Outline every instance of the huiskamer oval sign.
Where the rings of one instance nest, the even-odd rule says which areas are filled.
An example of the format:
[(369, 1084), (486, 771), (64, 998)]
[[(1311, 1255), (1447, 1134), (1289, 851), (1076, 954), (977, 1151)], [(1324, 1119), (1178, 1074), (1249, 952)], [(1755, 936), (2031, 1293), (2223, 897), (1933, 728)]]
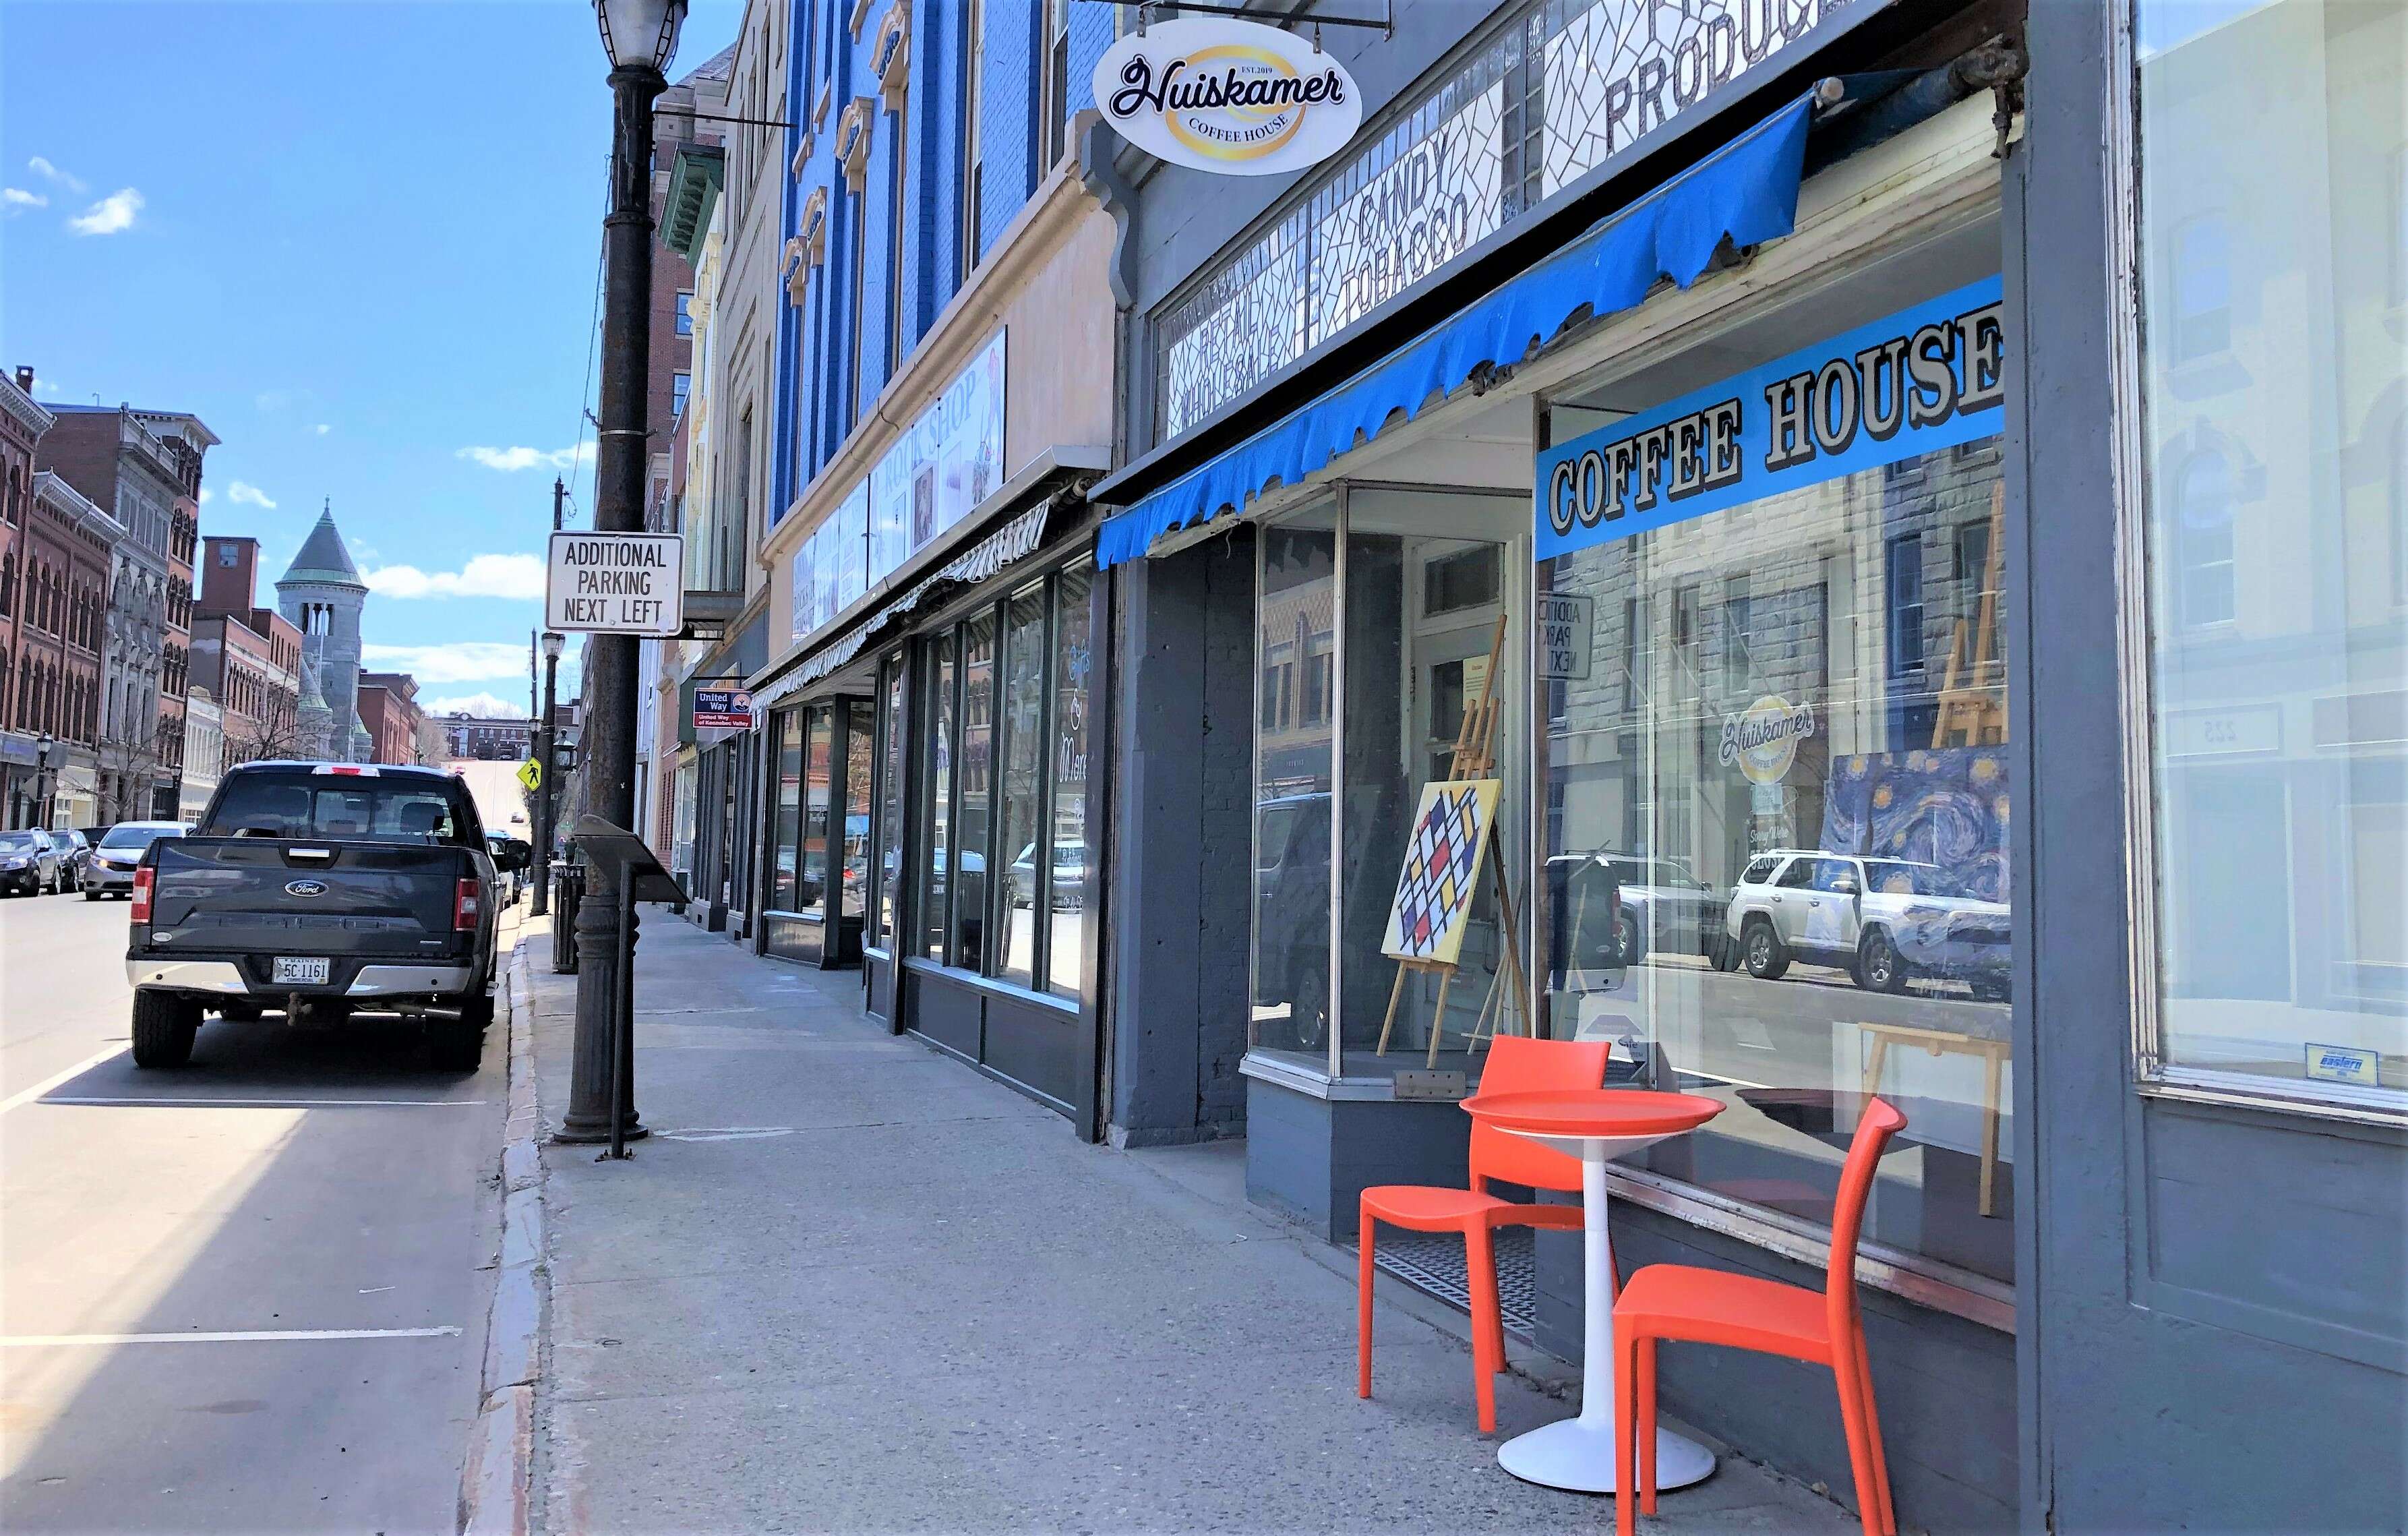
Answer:
[(1354, 80), (1335, 60), (1290, 33), (1265, 24), (1211, 18), (1192, 18), (1156, 23), (1118, 39), (1098, 62), (1093, 79), (1095, 95), (1110, 122), (1129, 140), (1164, 161), (1220, 174), (1269, 175), (1294, 171), (1326, 158), (1351, 140), (1361, 120), (1361, 103)]

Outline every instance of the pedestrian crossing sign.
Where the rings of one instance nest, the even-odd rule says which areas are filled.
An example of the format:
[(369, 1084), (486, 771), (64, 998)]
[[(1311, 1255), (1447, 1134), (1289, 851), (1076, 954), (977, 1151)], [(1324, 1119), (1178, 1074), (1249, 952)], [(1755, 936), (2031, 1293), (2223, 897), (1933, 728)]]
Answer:
[(539, 789), (543, 775), (542, 765), (536, 759), (530, 758), (522, 764), (516, 775), (517, 780), (530, 794)]

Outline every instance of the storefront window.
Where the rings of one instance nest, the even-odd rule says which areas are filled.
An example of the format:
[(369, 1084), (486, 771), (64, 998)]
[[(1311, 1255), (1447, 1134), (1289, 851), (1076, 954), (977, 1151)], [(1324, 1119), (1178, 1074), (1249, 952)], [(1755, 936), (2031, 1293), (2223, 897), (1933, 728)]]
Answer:
[(802, 711), (782, 711), (777, 715), (778, 766), (778, 793), (775, 831), (775, 861), (771, 902), (774, 910), (792, 912), (796, 909), (802, 769)]
[(831, 706), (822, 704), (803, 711), (805, 719), (802, 841), (797, 896), (798, 909), (816, 917), (824, 915), (826, 886), (830, 871), (829, 830), (830, 804)]
[(887, 658), (881, 675), (882, 734), (881, 739), (876, 837), (878, 851), (876, 859), (877, 902), (874, 929), (868, 942), (882, 950), (891, 949), (895, 940), (903, 828), (904, 778), (904, 682), (902, 655), (898, 653)]
[[(1526, 495), (1429, 494), (1351, 488), (1338, 502), (1262, 530), (1258, 551), (1254, 1048), (1314, 1072), (1376, 1077), (1435, 1064), (1477, 1075), (1470, 1042), (1527, 1017), (1524, 988), (1498, 989), (1508, 932), (1500, 892), (1526, 880), (1526, 750), (1512, 637), (1518, 605), (1504, 574), (1525, 538)], [(1478, 873), (1460, 889), (1461, 939), (1441, 966), (1400, 967), (1388, 949), (1389, 926), (1426, 785), (1455, 779), (1500, 782), (1490, 800), (1500, 843), (1482, 825)], [(1331, 838), (1343, 849), (1332, 970)], [(1333, 1041), (1328, 1025), (1333, 999), (1342, 1023)]]
[(1559, 701), (1543, 735), (1546, 837), (1541, 930), (1549, 1034), (1614, 1041), (1618, 1074), (1720, 1098), (1728, 1109), (1699, 1134), (1661, 1143), (1638, 1162), (1649, 1174), (1813, 1225), (1826, 1224), (1863, 1095), (1878, 1092), (1908, 1114), (1867, 1215), (1869, 1240), (1984, 1282), (2013, 1278), (2008, 691), (2014, 650), (2001, 610), (2003, 352), (1993, 223), (1951, 241), (1831, 281), (1814, 296), (1713, 337), (1710, 366), (1686, 356), (1578, 386), (1558, 398), (1557, 448), (1541, 455), (1540, 602), (1552, 630), (1543, 656)]
[(1004, 651), (1004, 754), (999, 854), (1008, 859), (1002, 875), (1004, 940), (998, 957), (998, 974), (1025, 986), (1034, 983), (1039, 904), (1044, 899), (1040, 871), (1043, 850), (1039, 837), (1045, 727), (1043, 717), (1046, 617), (1042, 584), (1014, 596), (1008, 606)]
[(1083, 965), (1082, 940), (1088, 866), (1086, 803), (1089, 754), (1088, 720), (1092, 664), (1090, 604), (1092, 573), (1075, 567), (1056, 578), (1052, 839), (1047, 906), (1050, 923), (1046, 953), (1053, 992), (1074, 997), (1081, 991)]
[(2138, 0), (2133, 8), (2139, 117), (2140, 428), (2136, 528), (2149, 569), (2145, 641), (2150, 771), (2134, 779), (2155, 838), (2157, 970), (2153, 1020), (2143, 1007), (2143, 1071), (2223, 1090), (2408, 1113), (2408, 529), (2402, 523), (2408, 355), (2401, 341), (2403, 92), (2408, 92), (2408, 14), (2396, 6)]
[(990, 831), (994, 767), (996, 625), (991, 612), (968, 620), (961, 629), (962, 708), (956, 831), (958, 849), (953, 915), (953, 965), (973, 971), (983, 970), (986, 953), (987, 862), (992, 855)]
[(1268, 1052), (1300, 1054), (1309, 1068), (1326, 1063), (1330, 997), (1330, 801), (1334, 785), (1333, 725), (1337, 543), (1333, 519), (1326, 510), (1305, 520), (1263, 529), (1258, 539), (1256, 668), (1261, 724), (1255, 737), (1252, 1045)]
[(867, 699), (850, 699), (842, 706), (847, 711), (846, 753), (839, 914), (855, 930), (863, 924), (869, 877), (873, 763), (875, 751), (873, 705)]
[(949, 861), (953, 843), (952, 800), (956, 719), (953, 637), (948, 632), (929, 639), (924, 653), (927, 695), (920, 716), (929, 724), (923, 739), (921, 826), (925, 828), (913, 914), (920, 937), (916, 951), (927, 959), (945, 960), (953, 869)]

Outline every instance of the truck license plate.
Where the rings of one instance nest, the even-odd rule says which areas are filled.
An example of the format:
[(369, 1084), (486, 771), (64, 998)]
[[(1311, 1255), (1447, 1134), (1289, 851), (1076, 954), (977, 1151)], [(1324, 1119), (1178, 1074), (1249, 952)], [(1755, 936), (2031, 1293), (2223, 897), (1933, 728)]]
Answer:
[(273, 981), (278, 983), (323, 984), (329, 981), (331, 961), (325, 957), (276, 957), (273, 962)]

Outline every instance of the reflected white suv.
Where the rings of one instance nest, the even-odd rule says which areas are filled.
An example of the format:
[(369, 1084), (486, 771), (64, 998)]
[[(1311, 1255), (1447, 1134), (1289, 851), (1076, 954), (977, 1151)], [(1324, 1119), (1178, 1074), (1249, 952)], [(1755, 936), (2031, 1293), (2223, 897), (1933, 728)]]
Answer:
[(2011, 955), (2011, 913), (2007, 905), (1970, 895), (1956, 877), (1936, 865), (1811, 850), (1774, 850), (1753, 858), (1737, 883), (1726, 920), (1749, 974), (1763, 980), (1778, 980), (1795, 959), (1849, 969), (1859, 985), (1870, 990), (1901, 991), (1914, 978), (1963, 980), (1979, 998), (2006, 997)]

